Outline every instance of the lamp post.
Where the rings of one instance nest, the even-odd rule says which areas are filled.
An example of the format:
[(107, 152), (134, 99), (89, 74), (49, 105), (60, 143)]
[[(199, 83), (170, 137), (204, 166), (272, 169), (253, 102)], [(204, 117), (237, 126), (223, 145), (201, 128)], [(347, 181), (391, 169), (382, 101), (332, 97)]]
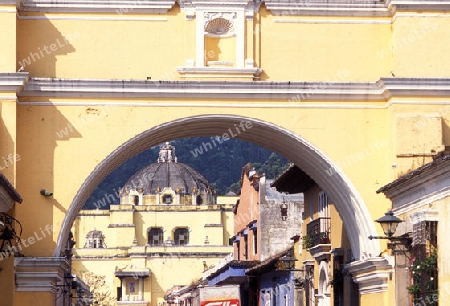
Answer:
[(279, 260), (282, 264), (283, 267), (288, 270), (293, 270), (295, 267), (295, 263), (297, 260), (296, 258), (292, 256), (292, 251), (289, 251), (286, 255), (280, 258)]
[(376, 220), (375, 221), (381, 225), (383, 231), (386, 236), (371, 236), (367, 237), (371, 240), (374, 239), (387, 239), (391, 241), (399, 241), (400, 244), (403, 244), (407, 247), (409, 247), (412, 241), (412, 238), (406, 235), (404, 236), (394, 237), (395, 232), (399, 224), (404, 221), (393, 215), (393, 213), (390, 209), (384, 216)]

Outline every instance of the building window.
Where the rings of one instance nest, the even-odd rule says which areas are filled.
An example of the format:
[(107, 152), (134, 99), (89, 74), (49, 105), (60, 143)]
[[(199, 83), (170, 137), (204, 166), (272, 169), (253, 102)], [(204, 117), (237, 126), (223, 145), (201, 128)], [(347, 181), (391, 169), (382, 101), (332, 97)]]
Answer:
[(101, 231), (93, 230), (95, 231), (90, 231), (86, 236), (86, 242), (84, 248), (106, 248), (106, 245), (104, 241), (105, 237), (103, 233)]
[(177, 228), (174, 233), (174, 241), (176, 245), (185, 245), (189, 244), (189, 232), (187, 228)]
[(240, 241), (237, 241), (236, 244), (237, 260), (240, 260), (241, 257), (240, 254), (241, 256), (240, 251)]
[(163, 232), (162, 228), (151, 228), (148, 232), (148, 244), (152, 246), (158, 246), (163, 244)]
[(134, 205), (139, 205), (139, 195), (134, 195)]
[(329, 208), (328, 198), (326, 193), (323, 191), (321, 191), (318, 196), (318, 206), (319, 217), (328, 218), (330, 217)]
[(413, 296), (414, 301), (431, 301), (430, 305), (437, 305), (437, 301), (434, 299), (438, 294), (438, 271), (437, 248), (437, 221), (423, 221), (413, 224), (413, 236), (411, 266), (410, 265), (411, 277), (411, 285), (408, 289), (409, 293)]
[(255, 256), (258, 252), (258, 234), (257, 229), (254, 229), (253, 232), (253, 250)]
[(245, 259), (248, 259), (248, 237), (246, 234), (244, 237), (244, 254), (243, 254)]
[(173, 200), (173, 199), (172, 195), (168, 194), (166, 194), (162, 196), (162, 202), (165, 204), (172, 204)]

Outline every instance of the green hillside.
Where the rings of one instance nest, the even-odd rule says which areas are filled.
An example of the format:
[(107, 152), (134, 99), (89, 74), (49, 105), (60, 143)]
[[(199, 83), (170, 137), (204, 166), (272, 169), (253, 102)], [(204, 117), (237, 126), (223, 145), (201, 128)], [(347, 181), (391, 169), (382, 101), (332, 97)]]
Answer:
[[(267, 178), (274, 178), (283, 170), (288, 166), (288, 161), (269, 150), (250, 143), (234, 139), (220, 142), (220, 139), (208, 137), (198, 137), (194, 138), (188, 138), (171, 141), (171, 144), (175, 146), (178, 161), (186, 164), (195, 169), (207, 178), (219, 196), (231, 191), (237, 193), (239, 190), (239, 184), (242, 168), (246, 163), (251, 162), (259, 173), (266, 173)], [(97, 188), (85, 204), (84, 209), (108, 208), (112, 197), (107, 195), (114, 194), (118, 204), (117, 190), (124, 185), (129, 178), (140, 169), (152, 163), (156, 162), (159, 151), (159, 146), (151, 148), (132, 158), (112, 172)]]

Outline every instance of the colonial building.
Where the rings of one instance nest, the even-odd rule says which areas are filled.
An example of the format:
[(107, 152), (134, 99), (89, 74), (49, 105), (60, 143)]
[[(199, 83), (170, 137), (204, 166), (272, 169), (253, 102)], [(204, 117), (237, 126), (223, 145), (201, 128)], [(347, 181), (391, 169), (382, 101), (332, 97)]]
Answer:
[(450, 297), (450, 273), (447, 262), (449, 257), (450, 243), (446, 236), (450, 228), (449, 219), (450, 155), (443, 155), (430, 162), (382, 187), (377, 192), (385, 194), (392, 202), (392, 209), (391, 214), (399, 218), (399, 223), (395, 223), (391, 233), (392, 237), (386, 252), (395, 255), (396, 293), (396, 305), (446, 305)]
[[(21, 239), (32, 242), (21, 250), (22, 255), (0, 262), (0, 282), (8, 282), (9, 286), (0, 286), (1, 300), (10, 305), (54, 305), (70, 271), (71, 230), (89, 196), (108, 175), (126, 161), (149, 148), (174, 139), (201, 136), (213, 137), (205, 149), (220, 146), (220, 141), (233, 138), (249, 141), (282, 155), (308, 174), (327, 195), (345, 225), (347, 237), (355, 260), (350, 263), (352, 276), (358, 284), (360, 305), (396, 305), (395, 286), (396, 274), (386, 253), (388, 240), (366, 238), (383, 233), (375, 220), (393, 206), (388, 198), (374, 191), (431, 161), (450, 146), (450, 60), (450, 24), (450, 1), (388, 0), (383, 1), (349, 0), (308, 1), (304, 0), (228, 0), (224, 1), (174, 0), (76, 0), (0, 0), (0, 170), (24, 200), (9, 213), (23, 225)], [(123, 191), (124, 204), (112, 206), (107, 216), (88, 216), (93, 220), (109, 220), (89, 224), (82, 234), (75, 232), (77, 252), (85, 246), (87, 232), (97, 231), (89, 238), (92, 244), (103, 238), (107, 247), (129, 245), (136, 238), (137, 244), (148, 243), (147, 226), (140, 232), (129, 225), (145, 203), (183, 200), (206, 210), (207, 204), (196, 205), (197, 195), (182, 195), (183, 190), (167, 189), (152, 195), (141, 192), (137, 186)], [(129, 283), (122, 272), (128, 273), (125, 262), (104, 261), (107, 271), (118, 269), (117, 275), (108, 286), (116, 298), (121, 279)], [(209, 226), (199, 237), (190, 232), (189, 243), (204, 243), (207, 233), (221, 230)], [(142, 290), (148, 292), (152, 271), (142, 271)], [(182, 221), (173, 222), (163, 235), (164, 242), (175, 227), (185, 231)], [(152, 281), (152, 292), (163, 291)], [(206, 191), (199, 197), (205, 202), (210, 195)], [(139, 207), (126, 212), (122, 207), (134, 207)], [(141, 262), (132, 265), (147, 269)], [(118, 236), (109, 234), (115, 228)], [(123, 297), (132, 295), (125, 291)]]
[[(279, 191), (297, 194), (295, 193), (304, 193), (304, 212), (302, 218), (302, 234), (293, 238), (295, 244), (294, 251), (289, 255), (295, 258), (295, 265), (293, 271), (297, 271), (295, 284), (299, 290), (299, 303), (290, 305), (321, 306), (339, 306), (350, 305), (355, 306), (359, 305), (359, 291), (358, 284), (354, 282), (351, 273), (348, 269), (354, 258), (347, 236), (347, 230), (333, 204), (332, 199), (303, 171), (292, 163), (271, 185)], [(387, 279), (385, 279), (385, 286), (387, 286)]]
[(205, 269), (232, 251), (229, 240), (233, 234), (232, 211), (236, 197), (216, 197), (207, 180), (199, 173), (187, 165), (177, 161), (174, 147), (167, 143), (161, 146), (158, 160), (134, 174), (120, 191), (120, 203), (112, 204), (108, 210), (82, 210), (77, 217), (72, 230), (76, 241), (72, 263), (73, 270), (82, 276), (88, 271), (97, 276), (104, 277), (105, 287), (96, 289), (114, 300), (117, 305), (158, 305), (164, 301), (165, 292), (174, 285), (195, 283)]
[(271, 180), (266, 180), (265, 174), (261, 175), (256, 172), (250, 163), (243, 168), (241, 179), (241, 192), (239, 200), (234, 209), (234, 235), (231, 239), (234, 247), (234, 257), (223, 261), (204, 273), (204, 277), (208, 280), (208, 286), (216, 286), (233, 284), (241, 286), (241, 298), (243, 305), (293, 305), (294, 299), (293, 273), (287, 269), (280, 269), (278, 264), (281, 257), (286, 255), (292, 247), (293, 243), (290, 238), (297, 235), (301, 235), (301, 218), (303, 211), (303, 195), (282, 194), (270, 187)]

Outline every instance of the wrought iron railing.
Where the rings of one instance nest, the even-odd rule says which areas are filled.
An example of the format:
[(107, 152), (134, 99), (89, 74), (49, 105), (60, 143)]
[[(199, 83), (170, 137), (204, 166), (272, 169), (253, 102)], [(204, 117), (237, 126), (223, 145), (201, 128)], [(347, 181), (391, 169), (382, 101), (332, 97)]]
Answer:
[(320, 217), (316, 219), (307, 224), (307, 235), (309, 236), (311, 243), (311, 247), (315, 246), (319, 244), (329, 244), (330, 242), (330, 226), (331, 222), (329, 217)]

